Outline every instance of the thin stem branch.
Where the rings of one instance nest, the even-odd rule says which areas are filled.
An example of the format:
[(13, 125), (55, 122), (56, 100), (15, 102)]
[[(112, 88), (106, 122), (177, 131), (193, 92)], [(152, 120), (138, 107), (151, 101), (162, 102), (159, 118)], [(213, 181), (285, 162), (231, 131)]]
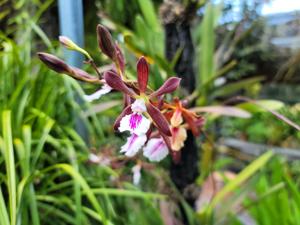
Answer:
[(97, 66), (94, 61), (93, 59), (89, 59), (88, 61), (84, 61), (87, 63), (91, 65), (96, 72), (100, 80), (101, 80), (101, 74), (97, 67)]
[(254, 100), (247, 97), (241, 96), (237, 96), (232, 98), (225, 102), (227, 103), (227, 104), (231, 102), (240, 101), (249, 102), (254, 104), (271, 113), (276, 117), (299, 131), (300, 131), (300, 126), (294, 122), (292, 121), (288, 118), (274, 110), (268, 108), (264, 106), (260, 103)]

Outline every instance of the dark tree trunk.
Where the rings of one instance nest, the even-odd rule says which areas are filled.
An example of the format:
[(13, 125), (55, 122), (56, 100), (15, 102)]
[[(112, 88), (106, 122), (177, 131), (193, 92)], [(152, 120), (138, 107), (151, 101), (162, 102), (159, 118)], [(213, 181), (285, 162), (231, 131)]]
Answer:
[(182, 21), (183, 22), (171, 23), (165, 25), (166, 42), (166, 55), (167, 59), (172, 60), (177, 51), (183, 48), (181, 56), (177, 63), (175, 67), (175, 71), (178, 76), (182, 78), (182, 82), (181, 84), (190, 94), (195, 88), (195, 77), (193, 67), (194, 53), (194, 49), (191, 37), (190, 26), (188, 22)]
[[(181, 57), (179, 59), (175, 67), (176, 75), (182, 78), (181, 86), (186, 90), (187, 94), (192, 93), (195, 88), (195, 76), (193, 67), (194, 57), (194, 47), (192, 41), (190, 29), (190, 19), (193, 13), (195, 13), (194, 8), (184, 8), (177, 2), (173, 0), (165, 2), (160, 11), (164, 25), (166, 37), (166, 57), (171, 61), (178, 50), (182, 49)], [(198, 164), (199, 158), (198, 149), (194, 137), (191, 132), (188, 132), (187, 141), (186, 139), (185, 145), (181, 151), (181, 159), (179, 164), (172, 163), (170, 169), (171, 178), (177, 187), (183, 193), (187, 187), (194, 182), (198, 175)], [(185, 197), (188, 203), (193, 207), (195, 199), (191, 198), (188, 193)], [(178, 13), (178, 9), (182, 11), (181, 13)]]

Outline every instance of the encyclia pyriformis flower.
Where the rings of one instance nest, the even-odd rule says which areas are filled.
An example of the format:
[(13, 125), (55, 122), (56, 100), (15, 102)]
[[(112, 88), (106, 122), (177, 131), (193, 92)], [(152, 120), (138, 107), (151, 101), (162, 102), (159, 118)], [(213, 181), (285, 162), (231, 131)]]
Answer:
[[(137, 67), (137, 71), (138, 77), (137, 81), (138, 87), (133, 86), (125, 81), (123, 81), (121, 77), (115, 73), (111, 71), (109, 71), (104, 74), (104, 78), (107, 84), (114, 89), (120, 91), (129, 96), (133, 99), (138, 99), (140, 103), (145, 105), (146, 109), (145, 113), (151, 118), (154, 124), (160, 132), (168, 136), (171, 136), (171, 132), (167, 121), (158, 108), (151, 103), (152, 99), (159, 97), (167, 93), (170, 93), (176, 90), (179, 85), (181, 79), (174, 77), (169, 78), (159, 89), (151, 93), (146, 93), (147, 89), (148, 80), (149, 72), (149, 66), (144, 57), (142, 57), (138, 60)], [(127, 116), (125, 115), (132, 113), (126, 107), (123, 111), (122, 116)], [(122, 118), (118, 118), (117, 121), (120, 122)]]
[(123, 93), (124, 103), (124, 108), (122, 112), (118, 117), (114, 125), (114, 129), (123, 132), (128, 132), (129, 134), (127, 141), (121, 148), (121, 152), (130, 157), (135, 156), (139, 150), (143, 148), (143, 155), (151, 161), (159, 161), (166, 157), (168, 153), (172, 154), (173, 159), (180, 155), (180, 149), (182, 148), (187, 137), (187, 130), (191, 130), (194, 136), (200, 135), (200, 128), (204, 122), (203, 118), (183, 107), (182, 103), (179, 99), (175, 98), (173, 103), (164, 102), (163, 97), (165, 94), (174, 92), (179, 85), (181, 79), (176, 77), (171, 77), (166, 80), (161, 87), (154, 91), (148, 87), (149, 71), (149, 66), (144, 56), (140, 57), (137, 63), (137, 81), (128, 80), (125, 71), (125, 59), (123, 54), (117, 43), (113, 39), (108, 29), (101, 25), (98, 25), (96, 30), (97, 34), (98, 45), (102, 53), (108, 57), (113, 63), (108, 70), (106, 66), (102, 75), (89, 53), (68, 38), (63, 36), (59, 38), (61, 43), (70, 50), (76, 51), (85, 55), (87, 60), (85, 63), (90, 64), (99, 77), (91, 75), (80, 69), (67, 64), (62, 60), (53, 55), (45, 53), (38, 53), (39, 58), (50, 68), (56, 72), (67, 74), (75, 79), (102, 86), (95, 93), (83, 96), (86, 101), (92, 101), (98, 99), (103, 95), (115, 90)]
[(162, 109), (169, 110), (168, 117), (167, 115), (168, 119), (173, 127), (177, 127), (183, 124), (186, 129), (191, 130), (194, 136), (198, 136), (200, 134), (200, 130), (202, 126), (203, 126), (205, 121), (203, 116), (197, 115), (195, 112), (191, 111), (184, 107), (182, 102), (178, 98), (174, 98), (174, 102), (172, 104), (164, 102)]
[(204, 123), (204, 118), (191, 111), (184, 107), (182, 103), (178, 98), (174, 98), (174, 102), (172, 104), (164, 102), (162, 108), (165, 112), (164, 114), (167, 119), (170, 123), (170, 127), (172, 136), (166, 140), (168, 144), (172, 154), (173, 160), (178, 161), (180, 158), (180, 150), (184, 147), (184, 143), (187, 138), (187, 130), (191, 130), (194, 136), (198, 136), (200, 133), (200, 129)]
[[(120, 132), (128, 131), (132, 134), (127, 140), (126, 144), (122, 146), (121, 151), (128, 156), (134, 156), (142, 146), (143, 146), (147, 139), (145, 135), (148, 131), (151, 123), (150, 118), (159, 131), (159, 132), (166, 136), (171, 136), (172, 134), (167, 121), (158, 108), (151, 103), (152, 99), (162, 96), (164, 94), (172, 92), (179, 86), (180, 79), (175, 77), (170, 78), (156, 91), (149, 93), (147, 88), (149, 75), (149, 66), (144, 57), (142, 57), (138, 60), (137, 67), (137, 86), (135, 86), (130, 83), (123, 80), (121, 76), (111, 71), (105, 73), (104, 78), (107, 84), (114, 89), (120, 91), (129, 96), (133, 99), (133, 103), (127, 105), (116, 122), (116, 127)], [(161, 155), (165, 155), (165, 153)]]

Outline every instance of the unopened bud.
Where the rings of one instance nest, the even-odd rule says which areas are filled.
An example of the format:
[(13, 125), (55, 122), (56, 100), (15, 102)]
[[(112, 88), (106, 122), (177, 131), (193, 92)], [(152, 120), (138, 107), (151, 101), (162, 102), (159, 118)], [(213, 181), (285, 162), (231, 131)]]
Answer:
[(116, 60), (117, 53), (115, 44), (109, 31), (103, 26), (99, 24), (97, 27), (97, 31), (98, 43), (99, 47), (103, 53), (113, 60)]
[(91, 57), (88, 53), (88, 52), (83, 49), (73, 42), (72, 40), (65, 36), (59, 36), (59, 40), (61, 44), (65, 47), (70, 50), (77, 51), (83, 54), (88, 58), (91, 59)]
[(51, 69), (59, 73), (69, 73), (71, 72), (71, 68), (62, 60), (55, 56), (51, 54), (40, 52), (38, 54), (37, 52), (39, 59)]
[(41, 61), (51, 69), (59, 73), (67, 74), (75, 79), (91, 83), (101, 83), (101, 81), (96, 77), (90, 75), (84, 71), (78, 68), (69, 66), (69, 65), (64, 62), (64, 61), (53, 55), (46, 53), (39, 52), (38, 55)]
[(65, 36), (59, 36), (59, 40), (62, 45), (67, 48), (73, 50), (79, 47), (72, 41), (72, 40)]

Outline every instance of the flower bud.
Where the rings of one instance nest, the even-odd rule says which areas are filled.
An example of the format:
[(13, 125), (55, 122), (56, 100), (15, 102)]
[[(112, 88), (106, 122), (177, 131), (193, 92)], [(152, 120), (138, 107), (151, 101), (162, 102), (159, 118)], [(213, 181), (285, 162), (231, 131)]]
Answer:
[(39, 52), (38, 55), (41, 61), (51, 69), (59, 73), (67, 74), (75, 79), (91, 83), (101, 83), (101, 81), (96, 77), (90, 75), (84, 71), (78, 68), (69, 66), (69, 65), (64, 62), (64, 61), (53, 55), (46, 53)]
[(83, 54), (88, 58), (91, 59), (91, 57), (88, 53), (88, 52), (81, 48), (70, 39), (68, 37), (64, 36), (59, 36), (59, 40), (62, 45), (68, 49), (71, 50), (79, 52)]
[(63, 46), (71, 50), (75, 50), (75, 49), (79, 48), (72, 40), (65, 36), (59, 36), (59, 40), (62, 45), (65, 45)]
[(51, 69), (59, 73), (66, 73), (68, 74), (72, 72), (72, 71), (71, 67), (67, 65), (64, 61), (55, 56), (51, 54), (41, 52), (37, 53), (37, 54), (41, 61), (45, 64)]
[(137, 68), (138, 80), (139, 88), (141, 93), (145, 93), (145, 92), (147, 88), (149, 73), (149, 67), (147, 62), (145, 58), (143, 57), (142, 57), (138, 60), (137, 64)]
[(117, 54), (116, 50), (116, 46), (109, 31), (103, 26), (99, 24), (97, 27), (97, 31), (98, 43), (99, 47), (103, 53), (113, 60), (116, 60)]

